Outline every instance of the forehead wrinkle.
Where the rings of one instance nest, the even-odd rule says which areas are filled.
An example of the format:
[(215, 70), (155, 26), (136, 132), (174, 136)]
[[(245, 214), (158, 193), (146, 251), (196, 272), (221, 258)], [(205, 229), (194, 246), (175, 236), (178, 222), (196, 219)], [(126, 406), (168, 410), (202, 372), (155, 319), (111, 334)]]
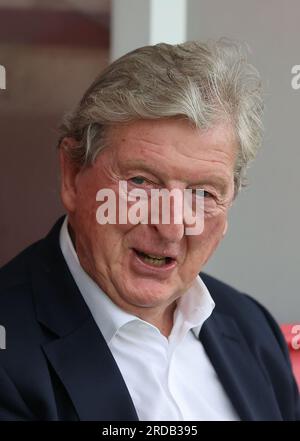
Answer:
[(130, 139), (134, 140), (138, 140), (136, 141), (156, 146), (160, 146), (164, 144), (164, 142), (160, 143), (158, 142), (154, 142), (143, 138), (137, 137), (133, 137)]
[(150, 163), (149, 162), (142, 159), (127, 159), (122, 162), (122, 166), (124, 166), (130, 169), (131, 167), (132, 169), (139, 168), (144, 169), (154, 174), (157, 172), (157, 169), (155, 165)]
[[(190, 166), (191, 162), (195, 165), (195, 171), (197, 167), (195, 163), (199, 163), (199, 168), (202, 163), (210, 163), (219, 164), (227, 168), (230, 164), (230, 160), (231, 160), (230, 156), (225, 153), (224, 152), (224, 156), (229, 160), (224, 160), (208, 158), (197, 158), (192, 155), (186, 154), (181, 152), (177, 150), (177, 153), (179, 157), (177, 163), (182, 164), (188, 160)], [(151, 154), (160, 158), (156, 160), (161, 166), (162, 162), (161, 158), (166, 159), (166, 157), (163, 152), (158, 151), (153, 149), (154, 150), (150, 150)], [(148, 149), (142, 149), (141, 152), (146, 153), (147, 156), (144, 160), (146, 162), (149, 157), (147, 154), (149, 151)], [(172, 164), (172, 170), (178, 168), (179, 172), (182, 168), (182, 167), (178, 165)], [(167, 166), (171, 166), (169, 162), (166, 162)]]
[[(234, 157), (235, 153), (235, 148), (232, 149), (232, 155), (228, 152), (224, 152), (223, 150), (215, 148), (209, 148), (210, 151), (204, 150), (202, 151), (210, 156), (207, 158), (198, 158), (191, 154), (187, 151), (183, 153), (179, 150), (182, 148), (182, 145), (178, 145), (176, 142), (173, 144), (167, 144), (164, 142), (156, 142), (150, 141), (146, 139), (138, 137), (131, 137), (127, 140), (136, 140), (138, 144), (144, 143), (153, 147), (150, 150), (153, 154), (160, 156), (164, 156), (162, 151), (159, 151), (156, 149), (157, 145), (161, 149), (162, 147), (166, 149), (171, 148), (175, 148), (178, 155), (182, 156), (186, 159), (190, 159), (193, 161), (204, 161), (218, 163), (228, 166), (226, 159), (230, 161), (232, 156)], [(212, 157), (214, 153), (223, 156), (225, 160), (216, 159)], [(150, 147), (143, 148), (141, 145), (140, 151), (147, 154)], [(197, 150), (199, 153), (202, 149)], [(122, 140), (125, 141), (125, 139)]]
[[(228, 165), (227, 161), (231, 162), (232, 157), (233, 159), (235, 153), (234, 148), (228, 152), (221, 149), (210, 147), (206, 149), (200, 148), (202, 149), (199, 148), (195, 150), (195, 154), (200, 153), (208, 156), (205, 158), (197, 157), (190, 153), (189, 153), (188, 149), (184, 153), (182, 152), (175, 146), (176, 147), (176, 151), (179, 155), (193, 160), (194, 161), (201, 161), (216, 162), (227, 166)], [(215, 154), (222, 157), (222, 158), (215, 159)]]

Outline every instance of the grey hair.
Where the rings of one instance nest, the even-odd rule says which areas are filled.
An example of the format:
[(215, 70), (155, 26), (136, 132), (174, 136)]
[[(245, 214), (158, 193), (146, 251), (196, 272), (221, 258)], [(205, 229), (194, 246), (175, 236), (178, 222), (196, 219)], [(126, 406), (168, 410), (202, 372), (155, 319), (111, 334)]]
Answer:
[(78, 144), (69, 151), (70, 159), (82, 166), (87, 166), (93, 163), (99, 153), (105, 146), (107, 128), (117, 123), (124, 123), (140, 119), (157, 119), (175, 117), (187, 118), (197, 128), (206, 129), (220, 122), (228, 122), (232, 125), (238, 145), (238, 150), (234, 172), (235, 194), (246, 184), (246, 171), (251, 160), (255, 157), (262, 140), (262, 116), (263, 106), (261, 80), (258, 72), (247, 60), (247, 52), (241, 44), (228, 40), (223, 39), (204, 43), (192, 41), (176, 45), (161, 43), (156, 45), (141, 47), (119, 58), (105, 69), (95, 80), (85, 93), (76, 109), (72, 112), (66, 115), (61, 126), (61, 140), (65, 137), (74, 137)]

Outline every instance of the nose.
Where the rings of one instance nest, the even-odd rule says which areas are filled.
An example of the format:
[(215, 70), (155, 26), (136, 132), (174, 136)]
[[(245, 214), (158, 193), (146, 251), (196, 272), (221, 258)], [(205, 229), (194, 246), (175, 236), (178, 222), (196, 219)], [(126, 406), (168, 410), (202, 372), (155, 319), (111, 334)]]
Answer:
[(162, 238), (169, 242), (180, 242), (184, 235), (184, 227), (183, 223), (179, 224), (172, 223), (168, 224), (158, 223), (160, 224), (158, 224), (154, 226), (159, 233)]
[[(170, 202), (163, 206), (164, 201), (161, 199), (161, 204), (159, 208), (159, 213), (157, 216), (157, 211), (153, 210), (150, 214), (156, 214), (157, 223), (154, 226), (159, 233), (161, 238), (169, 242), (179, 242), (183, 238), (185, 231), (184, 219), (182, 210), (183, 208), (182, 202), (178, 204), (179, 198), (176, 205), (174, 199), (170, 198)], [(174, 195), (182, 198), (182, 193), (179, 191)]]

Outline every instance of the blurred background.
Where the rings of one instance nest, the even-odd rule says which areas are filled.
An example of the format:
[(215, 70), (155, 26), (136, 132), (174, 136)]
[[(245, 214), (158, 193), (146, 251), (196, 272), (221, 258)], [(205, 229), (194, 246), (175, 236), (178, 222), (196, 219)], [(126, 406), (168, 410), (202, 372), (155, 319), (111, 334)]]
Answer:
[(57, 128), (64, 112), (72, 108), (95, 77), (111, 60), (138, 46), (160, 42), (179, 43), (186, 40), (228, 37), (247, 43), (251, 50), (250, 60), (255, 64), (261, 73), (265, 89), (266, 104), (264, 145), (249, 173), (249, 187), (241, 193), (231, 211), (229, 232), (205, 269), (209, 273), (250, 294), (266, 305), (280, 323), (300, 321), (299, 257), (300, 181), (299, 111), (300, 107), (300, 90), (294, 90), (291, 85), (291, 68), (300, 63), (300, 2), (296, 0), (184, 0), (0, 0), (0, 64), (6, 68), (6, 90), (0, 90), (0, 267), (26, 246), (45, 235), (63, 211), (59, 196), (59, 180), (57, 150)]

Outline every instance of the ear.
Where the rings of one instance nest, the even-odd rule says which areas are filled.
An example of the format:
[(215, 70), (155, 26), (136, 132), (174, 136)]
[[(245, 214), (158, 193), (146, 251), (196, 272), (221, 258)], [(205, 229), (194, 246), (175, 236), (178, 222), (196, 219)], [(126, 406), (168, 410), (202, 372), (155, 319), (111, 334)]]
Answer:
[(222, 234), (223, 238), (225, 236), (228, 229), (228, 221), (226, 218), (224, 229)]
[(77, 142), (74, 138), (66, 137), (62, 139), (60, 146), (60, 159), (61, 181), (61, 198), (64, 206), (66, 210), (70, 213), (74, 212), (76, 208), (76, 198), (77, 194), (76, 181), (76, 177), (80, 169), (70, 158), (68, 151), (77, 146)]

